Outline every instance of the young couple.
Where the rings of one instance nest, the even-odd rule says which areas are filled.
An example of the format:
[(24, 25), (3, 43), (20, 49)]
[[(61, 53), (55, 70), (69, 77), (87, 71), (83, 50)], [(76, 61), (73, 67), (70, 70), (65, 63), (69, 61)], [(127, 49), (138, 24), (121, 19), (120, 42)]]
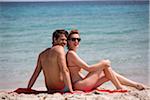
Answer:
[[(98, 64), (89, 65), (78, 56), (76, 52), (79, 46), (81, 38), (79, 33), (78, 30), (72, 30), (68, 35), (68, 31), (61, 29), (63, 30), (58, 30), (54, 31), (52, 38), (52, 47), (47, 49), (40, 53), (38, 59), (36, 67), (34, 72), (28, 84), (27, 88), (31, 88), (35, 82), (42, 69), (43, 71), (45, 80), (45, 84), (47, 89), (49, 93), (60, 92), (68, 92), (68, 91), (72, 92), (76, 90), (85, 91), (89, 91), (98, 87), (104, 83), (108, 81), (110, 81), (115, 85), (116, 89), (124, 89), (123, 85), (134, 87), (139, 90), (141, 90), (145, 88), (145, 86), (139, 83), (132, 81), (117, 73), (111, 68), (111, 62), (108, 60), (103, 60), (97, 63)], [(82, 75), (83, 74), (79, 72), (83, 69), (89, 72), (86, 76)], [(68, 50), (67, 54), (65, 53), (64, 48), (67, 43)]]

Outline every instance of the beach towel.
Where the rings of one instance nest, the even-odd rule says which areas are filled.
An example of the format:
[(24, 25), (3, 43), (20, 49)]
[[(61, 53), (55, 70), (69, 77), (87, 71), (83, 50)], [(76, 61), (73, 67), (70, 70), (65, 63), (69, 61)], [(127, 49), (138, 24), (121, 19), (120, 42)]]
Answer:
[[(74, 91), (73, 93), (67, 92), (66, 93), (70, 94), (74, 94), (87, 93), (93, 92), (94, 93), (98, 93), (99, 91), (99, 93), (103, 92), (112, 93), (124, 93), (129, 91), (125, 90), (116, 90), (102, 89), (94, 89), (96, 90), (86, 91), (87, 92), (79, 91)], [(19, 88), (14, 91), (12, 92), (15, 92), (19, 94), (23, 93), (26, 94), (35, 94), (44, 93), (48, 93), (48, 91), (41, 91), (32, 89), (24, 88)], [(65, 93), (60, 93), (63, 94)]]
[(14, 92), (15, 92), (19, 94), (23, 93), (26, 94), (36, 94), (43, 93), (47, 93), (47, 91), (41, 91), (32, 89), (24, 88), (19, 88), (13, 91)]

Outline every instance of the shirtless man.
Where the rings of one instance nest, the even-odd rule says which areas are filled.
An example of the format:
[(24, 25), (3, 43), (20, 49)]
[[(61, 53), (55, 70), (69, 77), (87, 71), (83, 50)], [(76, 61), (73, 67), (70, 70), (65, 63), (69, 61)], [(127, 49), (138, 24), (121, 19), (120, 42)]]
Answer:
[(68, 91), (73, 92), (70, 76), (70, 74), (66, 64), (66, 61), (64, 47), (65, 46), (67, 42), (67, 38), (68, 32), (64, 30), (56, 30), (53, 34), (52, 40), (53, 38), (52, 47), (47, 49), (40, 53), (38, 59), (36, 67), (34, 72), (28, 84), (28, 86), (27, 88), (31, 89), (36, 80), (39, 75), (41, 71), (42, 69), (43, 71), (45, 80), (45, 84), (47, 89), (49, 93), (60, 92), (66, 92)]

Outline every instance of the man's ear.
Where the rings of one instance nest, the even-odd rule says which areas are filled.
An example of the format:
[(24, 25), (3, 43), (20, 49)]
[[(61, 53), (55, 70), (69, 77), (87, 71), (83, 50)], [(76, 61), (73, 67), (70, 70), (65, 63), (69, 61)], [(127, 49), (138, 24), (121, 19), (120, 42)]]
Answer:
[(55, 37), (54, 38), (54, 43), (56, 43), (56, 41), (57, 41)]

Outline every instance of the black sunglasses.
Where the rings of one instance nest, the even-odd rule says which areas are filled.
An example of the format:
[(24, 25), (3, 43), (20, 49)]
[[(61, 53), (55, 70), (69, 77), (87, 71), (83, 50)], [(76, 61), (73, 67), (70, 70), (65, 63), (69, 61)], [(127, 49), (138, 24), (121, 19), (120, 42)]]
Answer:
[(81, 38), (71, 38), (67, 40), (76, 41), (76, 39), (79, 43), (81, 40)]

